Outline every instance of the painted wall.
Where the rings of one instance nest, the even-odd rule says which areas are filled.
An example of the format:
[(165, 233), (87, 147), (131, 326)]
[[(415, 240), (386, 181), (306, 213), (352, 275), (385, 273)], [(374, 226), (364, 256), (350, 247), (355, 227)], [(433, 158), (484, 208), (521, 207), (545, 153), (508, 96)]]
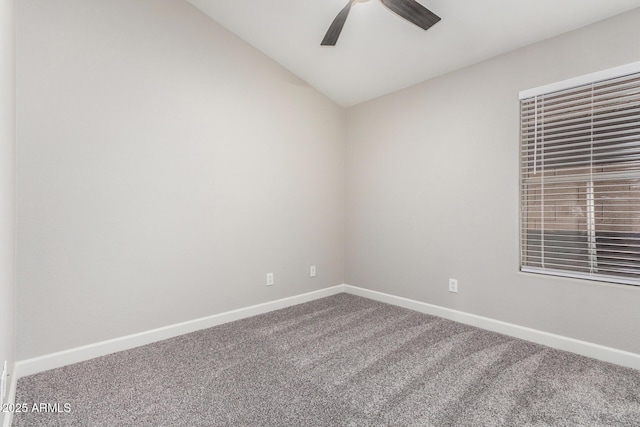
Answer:
[[(519, 135), (519, 91), (640, 60), (640, 8), (630, 12), (561, 36), (553, 38), (352, 108), (348, 109), (346, 283), (621, 349), (640, 353), (640, 287), (616, 285), (519, 273), (518, 175)], [(448, 293), (448, 278), (459, 279), (459, 294)]]
[[(18, 235), (18, 359), (25, 359), (343, 283), (345, 111), (187, 3), (179, 0), (130, 1), (22, 0), (17, 7)], [(265, 273), (275, 272), (275, 287), (265, 287)], [(318, 277), (309, 279), (309, 265), (317, 265)]]
[[(11, 372), (15, 358), (15, 205), (14, 200), (15, 174), (15, 45), (14, 4), (13, 0), (0, 0), (0, 373), (5, 360)], [(5, 413), (0, 413), (0, 424), (3, 420)]]

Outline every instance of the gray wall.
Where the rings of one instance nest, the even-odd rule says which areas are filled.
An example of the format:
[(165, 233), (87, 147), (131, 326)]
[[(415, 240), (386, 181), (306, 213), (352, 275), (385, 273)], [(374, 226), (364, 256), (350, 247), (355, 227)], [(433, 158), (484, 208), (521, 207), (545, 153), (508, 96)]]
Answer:
[[(348, 109), (346, 283), (596, 343), (639, 353), (640, 288), (519, 273), (518, 220), (518, 197), (519, 91), (640, 60), (640, 8), (608, 20), (498, 57), (476, 65)], [(448, 293), (447, 284), (449, 277), (459, 279), (459, 294)]]
[[(28, 358), (343, 283), (347, 283), (640, 353), (636, 324), (640, 324), (640, 288), (519, 274), (518, 270), (518, 91), (640, 59), (640, 10), (522, 49), (344, 111), (189, 5), (179, 0), (130, 1), (24, 0), (18, 3), (18, 359)], [(12, 234), (11, 182), (12, 144), (0, 150), (2, 181), (2, 233)], [(0, 357), (12, 357), (13, 328), (3, 319)], [(2, 313), (12, 320), (11, 279), (2, 278)], [(12, 240), (3, 237), (0, 262), (10, 272)], [(2, 96), (2, 124), (11, 119), (10, 99)], [(460, 294), (447, 293), (447, 278), (459, 278)], [(275, 287), (264, 286), (266, 272), (276, 272)], [(307, 278), (310, 264), (318, 265), (318, 278)], [(11, 89), (11, 76), (1, 76), (0, 87)]]
[[(130, 1), (26, 0), (18, 2), (18, 79), (18, 359), (24, 359), (343, 283), (344, 179), (345, 111), (189, 5), (181, 0)], [(265, 273), (275, 272), (275, 287), (265, 287)], [(318, 267), (318, 277), (309, 279), (309, 265)]]
[[(0, 373), (4, 360), (8, 361), (10, 368), (13, 364), (15, 353), (15, 329), (14, 325), (15, 305), (15, 221), (14, 217), (15, 159), (15, 51), (14, 24), (14, 0), (0, 0)], [(5, 414), (0, 412), (0, 424)]]

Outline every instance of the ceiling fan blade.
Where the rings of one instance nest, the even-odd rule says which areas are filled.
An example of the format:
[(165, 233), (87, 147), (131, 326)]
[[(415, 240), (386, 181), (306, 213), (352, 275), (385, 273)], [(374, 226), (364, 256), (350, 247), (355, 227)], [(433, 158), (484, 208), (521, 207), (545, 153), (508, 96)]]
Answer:
[(401, 17), (425, 30), (428, 29), (442, 19), (427, 9), (415, 0), (381, 0), (386, 7)]
[(349, 0), (347, 5), (341, 10), (332, 23), (324, 37), (321, 43), (322, 46), (335, 46), (346, 20), (352, 6), (355, 2), (355, 0)]

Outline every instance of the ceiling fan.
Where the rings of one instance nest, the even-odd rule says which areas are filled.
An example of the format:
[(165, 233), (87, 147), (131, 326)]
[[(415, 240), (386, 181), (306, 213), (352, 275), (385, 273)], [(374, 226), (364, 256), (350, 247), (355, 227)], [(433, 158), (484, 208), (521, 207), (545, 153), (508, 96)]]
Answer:
[[(401, 17), (425, 30), (426, 30), (442, 19), (436, 15), (415, 0), (380, 0), (386, 7)], [(347, 4), (338, 14), (332, 23), (321, 43), (322, 46), (335, 46), (351, 8), (355, 3), (369, 1), (367, 0), (348, 0)]]

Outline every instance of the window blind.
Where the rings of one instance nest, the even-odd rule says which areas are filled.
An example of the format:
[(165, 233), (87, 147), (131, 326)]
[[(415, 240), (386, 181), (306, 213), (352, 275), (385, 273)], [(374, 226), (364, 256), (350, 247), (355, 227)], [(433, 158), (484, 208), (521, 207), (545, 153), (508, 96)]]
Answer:
[(640, 285), (640, 71), (521, 98), (521, 149), (520, 162), (521, 232), (521, 271)]

